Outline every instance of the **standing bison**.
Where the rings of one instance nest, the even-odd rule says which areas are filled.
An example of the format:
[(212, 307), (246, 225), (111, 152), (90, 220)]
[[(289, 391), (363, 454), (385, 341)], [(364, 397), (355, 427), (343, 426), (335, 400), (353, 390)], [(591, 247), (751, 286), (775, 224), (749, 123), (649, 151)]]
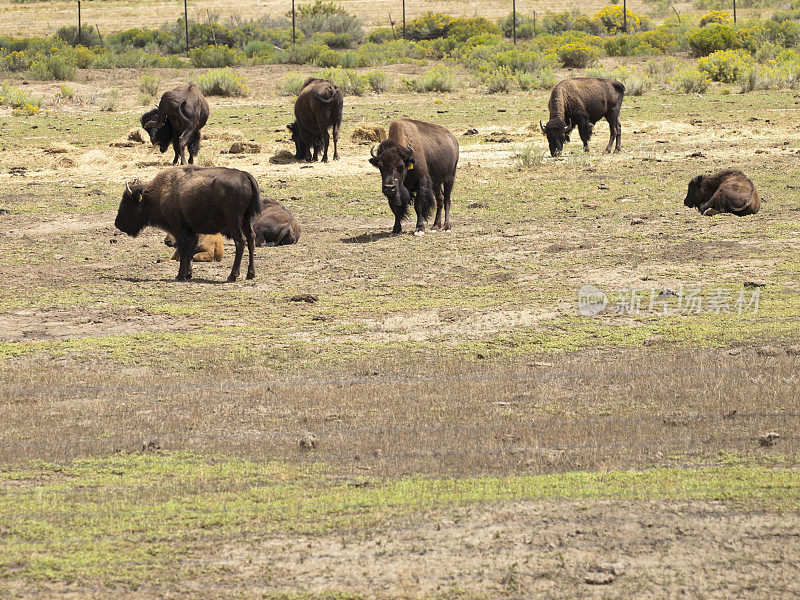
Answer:
[(193, 164), (195, 155), (199, 153), (201, 135), (200, 130), (206, 123), (210, 113), (208, 104), (198, 87), (194, 83), (164, 92), (157, 107), (141, 116), (141, 125), (148, 133), (153, 144), (158, 144), (160, 151), (165, 152), (171, 143), (175, 153), (173, 165), (180, 159), (181, 165), (186, 164), (185, 151), (188, 147), (189, 155), (188, 163)]
[[(388, 201), (395, 218), (393, 233), (401, 233), (401, 221), (407, 216), (409, 207), (412, 203), (417, 216), (416, 232), (423, 232), (431, 210), (436, 206), (436, 213), (433, 228), (451, 230), (451, 225), (449, 217), (451, 198), (459, 155), (459, 147), (456, 138), (445, 128), (434, 124), (408, 119), (401, 119), (390, 123), (387, 139), (380, 144), (376, 153), (372, 148), (370, 163), (381, 171), (382, 190)], [(443, 226), (441, 215), (443, 206), (445, 215)]]
[(277, 246), (295, 244), (299, 239), (301, 230), (299, 224), (290, 211), (275, 201), (265, 201), (261, 215), (256, 221), (253, 226), (255, 234), (256, 246)]
[[(322, 162), (328, 162), (328, 151), (330, 139), (327, 128), (332, 128), (334, 151), (333, 159), (338, 161), (338, 146), (339, 130), (341, 126), (343, 103), (343, 95), (337, 86), (326, 80), (309, 77), (303, 84), (296, 101), (294, 109), (296, 121), (286, 127), (292, 132), (292, 138), (296, 146), (296, 159), (317, 161), (319, 148), (323, 150)], [(313, 151), (313, 159), (310, 152)]]
[(148, 183), (142, 184), (138, 179), (126, 184), (115, 222), (116, 228), (135, 238), (147, 225), (159, 228), (174, 236), (180, 259), (177, 281), (191, 280), (192, 274), (191, 260), (201, 234), (223, 233), (235, 242), (236, 256), (228, 281), (235, 281), (240, 272), (240, 266), (246, 241), (249, 251), (248, 279), (255, 278), (254, 259), (254, 236), (252, 221), (262, 211), (258, 183), (251, 174), (231, 168), (183, 166), (162, 170)]
[(711, 175), (700, 175), (693, 178), (689, 184), (687, 196), (684, 201), (685, 206), (697, 208), (702, 215), (711, 216), (721, 213), (727, 212), (740, 216), (755, 214), (760, 210), (760, 197), (751, 180), (744, 175), (739, 169), (727, 169)]
[(589, 152), (588, 143), (593, 131), (594, 124), (604, 117), (608, 121), (610, 128), (610, 140), (604, 152), (610, 153), (616, 139), (615, 153), (621, 151), (621, 129), (619, 117), (625, 90), (624, 85), (620, 82), (602, 78), (575, 78), (561, 81), (553, 88), (548, 105), (550, 118), (546, 125), (540, 124), (543, 134), (547, 137), (551, 156), (556, 157), (562, 152), (564, 143), (569, 141), (569, 135), (573, 128), (577, 126), (585, 151)]

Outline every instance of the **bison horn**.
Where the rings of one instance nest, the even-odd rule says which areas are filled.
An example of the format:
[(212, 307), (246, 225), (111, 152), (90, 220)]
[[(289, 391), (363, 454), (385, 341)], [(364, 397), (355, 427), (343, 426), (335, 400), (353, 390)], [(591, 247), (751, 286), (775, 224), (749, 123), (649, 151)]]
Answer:
[(571, 120), (568, 118), (566, 121), (565, 131), (567, 131), (572, 128)]
[(128, 182), (126, 182), (126, 191), (128, 194), (132, 194), (133, 193), (130, 187), (130, 183)]
[(371, 148), (370, 152), (372, 157), (374, 158), (378, 158), (377, 157), (374, 150), (375, 146), (373, 145)]
[(412, 150), (411, 146), (407, 145), (406, 148), (408, 150), (409, 154), (413, 155), (413, 148)]
[(545, 128), (542, 123), (540, 119), (540, 127), (542, 132), (545, 133)]

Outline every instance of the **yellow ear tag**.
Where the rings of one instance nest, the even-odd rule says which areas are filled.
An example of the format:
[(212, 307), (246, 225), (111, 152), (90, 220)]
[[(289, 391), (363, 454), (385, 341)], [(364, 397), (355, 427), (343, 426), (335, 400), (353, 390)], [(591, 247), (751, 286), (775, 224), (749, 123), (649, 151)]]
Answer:
[(414, 164), (412, 163), (410, 163), (408, 167), (408, 170), (413, 170), (414, 168)]

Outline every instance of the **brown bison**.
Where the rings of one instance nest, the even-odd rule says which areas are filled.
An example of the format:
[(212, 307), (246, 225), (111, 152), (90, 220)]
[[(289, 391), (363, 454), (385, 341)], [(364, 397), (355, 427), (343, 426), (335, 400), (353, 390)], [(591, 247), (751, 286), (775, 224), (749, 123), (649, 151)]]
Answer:
[(255, 222), (253, 226), (255, 234), (256, 246), (277, 246), (295, 244), (299, 239), (301, 230), (299, 224), (290, 211), (277, 202), (273, 201), (263, 202), (263, 209), (261, 215)]
[(181, 166), (166, 169), (158, 173), (150, 182), (143, 184), (137, 180), (126, 184), (115, 222), (116, 228), (135, 238), (147, 225), (159, 228), (174, 236), (180, 258), (180, 264), (177, 280), (182, 281), (192, 279), (191, 260), (201, 234), (222, 233), (235, 241), (236, 255), (228, 281), (235, 281), (238, 275), (246, 241), (249, 251), (248, 279), (255, 278), (253, 218), (262, 212), (258, 182), (248, 173), (231, 168), (213, 167)]
[[(387, 139), (378, 146), (377, 153), (372, 147), (370, 163), (381, 171), (382, 190), (388, 201), (395, 218), (393, 233), (401, 233), (401, 221), (408, 215), (408, 209), (412, 202), (417, 216), (416, 232), (423, 232), (431, 210), (436, 206), (436, 213), (433, 228), (449, 230), (451, 226), (449, 216), (451, 197), (459, 155), (459, 145), (454, 135), (442, 126), (410, 119), (401, 119), (390, 123)], [(443, 206), (445, 215), (443, 225), (441, 218)]]
[[(192, 262), (221, 262), (224, 255), (224, 249), (222, 235), (218, 233), (211, 235), (201, 234), (197, 244), (193, 251)], [(166, 235), (164, 242), (168, 247), (176, 247), (176, 240), (171, 234)], [(177, 249), (170, 260), (176, 261), (180, 261), (180, 253)]]
[[(327, 163), (330, 138), (327, 128), (331, 127), (334, 146), (334, 160), (338, 160), (338, 140), (342, 117), (343, 101), (343, 94), (336, 85), (326, 80), (309, 77), (303, 84), (296, 100), (294, 110), (296, 121), (286, 127), (292, 132), (292, 138), (296, 145), (296, 159), (317, 161), (319, 148), (323, 150), (322, 161)], [(310, 156), (313, 149), (313, 157)]]
[(141, 116), (141, 125), (150, 135), (151, 143), (158, 144), (161, 153), (165, 152), (171, 143), (175, 153), (173, 165), (180, 159), (181, 165), (186, 164), (185, 151), (188, 147), (189, 155), (188, 163), (193, 164), (195, 155), (199, 153), (201, 135), (200, 130), (207, 122), (209, 115), (209, 106), (199, 89), (193, 82), (164, 93), (157, 107)]
[(547, 137), (551, 156), (556, 157), (562, 152), (564, 143), (569, 141), (569, 135), (573, 128), (577, 126), (585, 151), (589, 152), (588, 143), (593, 131), (594, 124), (604, 117), (608, 121), (610, 128), (610, 140), (604, 152), (610, 153), (616, 139), (615, 153), (621, 151), (621, 129), (619, 117), (625, 90), (624, 85), (620, 82), (602, 78), (575, 78), (561, 81), (553, 88), (548, 105), (550, 118), (546, 125), (540, 124), (543, 134)]
[(685, 206), (697, 208), (702, 215), (711, 216), (721, 213), (727, 212), (740, 216), (755, 214), (760, 210), (760, 197), (751, 180), (738, 169), (727, 169), (711, 175), (700, 175), (693, 178), (689, 183), (687, 196), (684, 201)]

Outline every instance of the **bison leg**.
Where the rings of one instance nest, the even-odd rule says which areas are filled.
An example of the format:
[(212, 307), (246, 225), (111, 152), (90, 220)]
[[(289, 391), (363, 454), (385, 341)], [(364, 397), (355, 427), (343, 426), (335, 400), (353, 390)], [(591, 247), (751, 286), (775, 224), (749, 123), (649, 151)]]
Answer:
[(193, 132), (187, 129), (179, 136), (178, 141), (178, 148), (180, 155), (180, 159), (181, 165), (186, 164), (186, 148), (191, 137)]
[(233, 239), (235, 246), (235, 257), (232, 269), (228, 279), (229, 282), (235, 282), (240, 273), (240, 267), (245, 245), (245, 239), (240, 230)]
[(593, 125), (587, 120), (585, 119), (580, 121), (578, 125), (579, 135), (583, 143), (583, 147), (585, 152), (589, 152), (589, 148), (588, 144), (593, 132)]
[(192, 279), (192, 266), (191, 264), (193, 253), (198, 241), (198, 235), (184, 232), (181, 236), (176, 236), (177, 252), (179, 255), (179, 270), (176, 281), (187, 281)]
[(334, 149), (333, 160), (339, 160), (338, 150), (339, 128), (338, 124), (333, 126), (332, 134), (334, 145)]
[(442, 225), (441, 219), (443, 204), (444, 204), (443, 199), (442, 189), (440, 184), (436, 184), (434, 187), (434, 195), (436, 199), (436, 213), (433, 225), (433, 229), (437, 230), (441, 229)]
[(249, 260), (248, 269), (246, 277), (248, 279), (255, 279), (254, 257), (255, 235), (251, 223), (247, 222), (244, 227), (249, 256)]
[(328, 160), (328, 152), (330, 140), (330, 136), (327, 130), (324, 126), (322, 129), (323, 153), (322, 162), (327, 164)]
[(621, 152), (621, 125), (617, 119), (616, 126), (616, 144), (614, 152), (617, 153)]
[(448, 232), (451, 228), (451, 225), (449, 217), (451, 202), (451, 194), (454, 184), (454, 180), (455, 176), (449, 178), (443, 183), (444, 193), (444, 211), (445, 215), (444, 224), (444, 230)]
[(174, 152), (175, 154), (174, 159), (172, 164), (175, 166), (180, 158), (179, 142), (178, 138), (174, 138), (172, 143)]

